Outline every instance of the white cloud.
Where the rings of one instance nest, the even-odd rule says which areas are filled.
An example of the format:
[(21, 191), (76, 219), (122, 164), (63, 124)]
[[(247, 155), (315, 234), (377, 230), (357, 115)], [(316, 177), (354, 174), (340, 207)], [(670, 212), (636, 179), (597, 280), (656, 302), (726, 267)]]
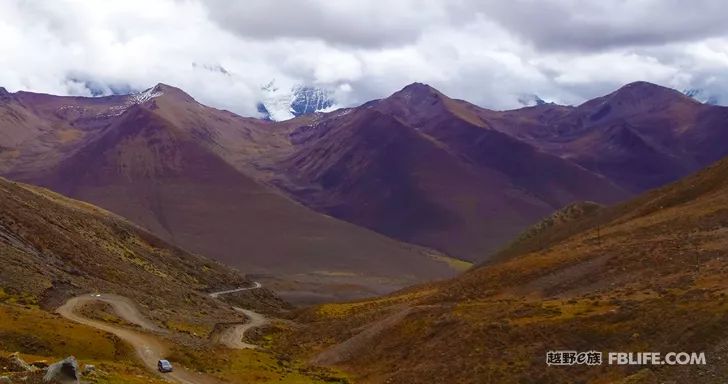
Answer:
[(61, 94), (87, 95), (129, 89), (141, 90), (162, 81), (180, 87), (203, 103), (254, 116), (261, 86), (275, 78), (280, 87), (299, 83), (331, 87), (343, 106), (383, 97), (414, 81), (426, 82), (452, 96), (494, 108), (518, 107), (518, 96), (536, 93), (546, 100), (574, 104), (612, 90), (628, 81), (645, 80), (681, 88), (703, 88), (728, 100), (728, 29), (719, 16), (722, 1), (698, 1), (686, 8), (678, 1), (624, 1), (610, 8), (597, 1), (549, 0), (517, 0), (513, 2), (460, 0), (342, 1), (303, 0), (291, 1), (153, 0), (102, 1), (66, 0), (36, 2), (0, 0), (0, 85), (12, 91), (20, 89)]

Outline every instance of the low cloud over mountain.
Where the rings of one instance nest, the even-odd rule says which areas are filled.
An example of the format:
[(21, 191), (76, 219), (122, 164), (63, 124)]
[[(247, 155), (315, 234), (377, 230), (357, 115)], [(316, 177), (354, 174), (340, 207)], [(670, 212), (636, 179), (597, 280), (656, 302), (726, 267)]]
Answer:
[[(547, 101), (575, 105), (632, 81), (645, 80), (678, 89), (700, 89), (719, 100), (726, 100), (728, 55), (728, 28), (722, 20), (721, 1), (695, 1), (688, 7), (676, 2), (625, 2), (614, 8), (596, 1), (572, 2), (567, 0), (498, 2), (492, 1), (402, 1), (394, 3), (339, 1), (333, 4), (321, 1), (285, 2), (248, 1), (235, 4), (217, 0), (163, 1), (128, 1), (111, 5), (98, 2), (37, 2), (7, 1), (0, 4), (0, 49), (14, 54), (0, 56), (0, 84), (11, 91), (26, 90), (69, 95), (113, 94), (145, 89), (161, 81), (181, 87), (206, 104), (245, 115), (261, 116), (256, 107), (262, 96), (261, 84), (274, 77), (283, 89), (299, 84), (335, 90), (336, 105), (349, 106), (387, 95), (414, 81), (424, 81), (448, 94), (495, 110), (518, 107), (523, 94), (536, 94)], [(641, 22), (649, 16), (649, 25)]]

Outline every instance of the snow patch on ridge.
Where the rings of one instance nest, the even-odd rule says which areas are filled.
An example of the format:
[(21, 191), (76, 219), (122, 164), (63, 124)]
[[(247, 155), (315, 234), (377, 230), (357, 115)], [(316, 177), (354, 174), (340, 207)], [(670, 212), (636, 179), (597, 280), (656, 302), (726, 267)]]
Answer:
[(142, 104), (157, 97), (162, 96), (164, 93), (157, 88), (159, 87), (153, 87), (143, 91), (131, 94), (127, 96), (122, 104), (112, 106), (105, 111), (96, 115), (99, 117), (114, 117), (122, 114), (133, 105)]
[(130, 95), (130, 99), (132, 104), (141, 104), (152, 99), (163, 95), (163, 92), (156, 90), (156, 87), (150, 88), (144, 91)]

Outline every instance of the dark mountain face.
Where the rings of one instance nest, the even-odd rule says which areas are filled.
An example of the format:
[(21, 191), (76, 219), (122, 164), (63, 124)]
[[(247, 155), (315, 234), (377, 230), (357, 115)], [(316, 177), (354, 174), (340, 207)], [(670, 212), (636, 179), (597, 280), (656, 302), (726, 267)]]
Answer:
[(501, 174), (491, 171), (482, 171), (459, 159), (438, 143), (392, 117), (375, 110), (365, 109), (351, 112), (345, 120), (317, 122), (316, 139), (302, 142), (293, 148), (292, 154), (281, 163), (280, 172), (286, 175), (287, 182), (280, 185), (297, 199), (310, 207), (402, 240), (435, 247), (454, 254), (477, 258), (480, 251), (496, 246), (502, 237), (506, 237), (530, 219), (528, 215), (541, 216), (552, 210), (548, 205), (516, 188)]

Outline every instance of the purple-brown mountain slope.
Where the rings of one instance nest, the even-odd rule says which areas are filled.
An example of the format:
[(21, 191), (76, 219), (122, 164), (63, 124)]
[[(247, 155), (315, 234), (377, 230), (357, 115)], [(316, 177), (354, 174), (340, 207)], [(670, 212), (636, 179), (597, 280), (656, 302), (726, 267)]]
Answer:
[(357, 108), (322, 115), (313, 122), (289, 123), (290, 154), (277, 164), (279, 175), (276, 183), (298, 200), (315, 209), (402, 240), (435, 248), (473, 261), (482, 258), (529, 225), (559, 208), (576, 200), (611, 202), (627, 197), (627, 193), (607, 179), (565, 159), (544, 152), (531, 145), (487, 126), (458, 102), (423, 84), (413, 84), (385, 99), (374, 101)]
[(701, 104), (674, 90), (643, 82), (637, 82), (576, 107), (549, 104), (509, 111), (487, 110), (461, 100), (451, 99), (427, 85), (414, 83), (385, 99), (372, 101), (360, 107), (296, 119), (275, 126), (270, 130), (290, 136), (290, 147), (278, 152), (279, 161), (261, 161), (276, 174), (270, 181), (309, 207), (403, 240), (432, 247), (469, 259), (482, 258), (523, 229), (526, 222), (534, 223), (549, 212), (579, 200), (610, 203), (632, 194), (676, 180), (727, 155), (728, 108)]
[(404, 244), (363, 228), (317, 213), (278, 194), (232, 166), (219, 154), (232, 150), (231, 158), (263, 148), (269, 151), (276, 146), (274, 134), (257, 138), (255, 130), (267, 124), (203, 106), (176, 88), (160, 85), (141, 94), (93, 99), (59, 97), (21, 93), (7, 96), (3, 103), (2, 125), (4, 153), (3, 173), (14, 178), (49, 187), (64, 194), (96, 204), (126, 217), (178, 245), (239, 267), (247, 272), (346, 274), (392, 278), (406, 281), (447, 276), (454, 272), (437, 252)]

